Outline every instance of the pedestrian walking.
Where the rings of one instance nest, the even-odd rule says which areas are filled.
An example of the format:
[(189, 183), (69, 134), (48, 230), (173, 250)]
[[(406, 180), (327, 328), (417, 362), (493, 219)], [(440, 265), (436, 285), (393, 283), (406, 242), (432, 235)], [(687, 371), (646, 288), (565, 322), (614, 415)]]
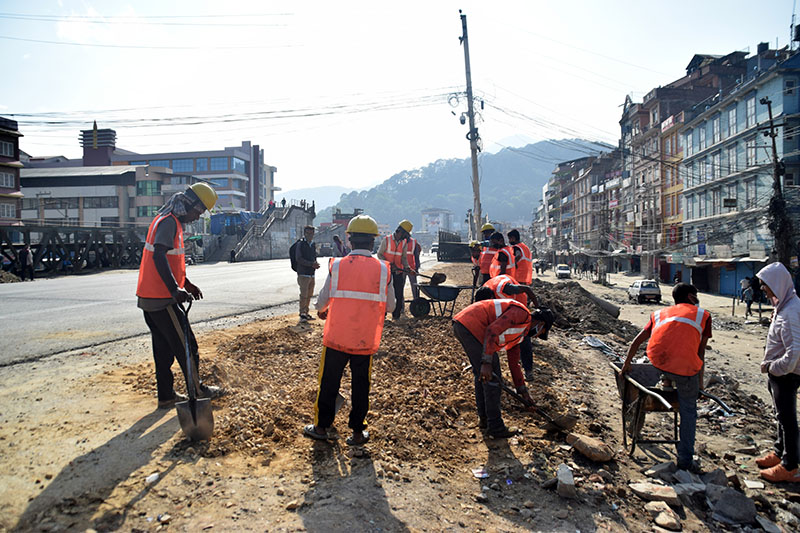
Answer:
[(321, 267), (317, 261), (317, 255), (315, 245), (313, 241), (315, 233), (315, 228), (309, 225), (304, 227), (303, 233), (303, 237), (294, 248), (294, 259), (297, 269), (297, 280), (300, 292), (299, 299), (299, 315), (301, 323), (309, 320), (315, 320), (309, 313), (309, 307), (315, 286), (315, 270)]
[(345, 257), (332, 259), (329, 264), (329, 271), (316, 303), (319, 318), (326, 320), (323, 334), (317, 397), (314, 406), (314, 423), (303, 427), (303, 434), (318, 441), (335, 437), (332, 427), (336, 413), (336, 402), (344, 369), (349, 363), (351, 376), (351, 408), (348, 425), (353, 433), (346, 441), (349, 445), (365, 444), (370, 438), (365, 421), (368, 412), (371, 377), (372, 358), (379, 348), (386, 313), (393, 311), (395, 304), (394, 294), (390, 287), (391, 280), (389, 263), (371, 256), (378, 230), (377, 223), (368, 215), (359, 215), (350, 220), (347, 231), (353, 250)]
[(740, 302), (744, 302), (744, 291), (751, 286), (751, 282), (749, 277), (746, 277), (741, 280), (740, 281)]
[(744, 290), (743, 295), (744, 300), (746, 304), (746, 312), (745, 316), (748, 317), (753, 315), (751, 308), (753, 301), (753, 291), (752, 287), (748, 285)]
[[(167, 408), (188, 398), (174, 391), (174, 378), (171, 368), (176, 356), (182, 372), (186, 375), (185, 342), (189, 344), (196, 371), (199, 367), (198, 345), (180, 304), (204, 297), (201, 290), (186, 278), (183, 225), (197, 220), (205, 211), (213, 208), (217, 200), (217, 193), (205, 183), (196, 183), (185, 191), (176, 193), (159, 210), (149, 227), (142, 255), (136, 292), (138, 299), (137, 305), (143, 312), (145, 321), (151, 333), (157, 385), (158, 408)], [(198, 394), (203, 398), (212, 398), (222, 394), (221, 388), (200, 383)], [(188, 331), (189, 339), (185, 341), (184, 330)]]
[(774, 451), (756, 460), (756, 464), (762, 469), (760, 473), (761, 477), (772, 482), (800, 482), (798, 463), (800, 452), (798, 448), (797, 394), (800, 383), (800, 301), (795, 291), (790, 273), (782, 263), (777, 262), (768, 265), (755, 274), (774, 309), (765, 347), (764, 358), (761, 364), (761, 372), (767, 374), (769, 391), (772, 398), (777, 421), (777, 437), (774, 444)]
[(26, 273), (30, 280), (34, 281), (34, 270), (33, 266), (34, 260), (33, 253), (28, 244), (18, 253), (18, 257), (20, 264), (22, 282), (26, 280)]

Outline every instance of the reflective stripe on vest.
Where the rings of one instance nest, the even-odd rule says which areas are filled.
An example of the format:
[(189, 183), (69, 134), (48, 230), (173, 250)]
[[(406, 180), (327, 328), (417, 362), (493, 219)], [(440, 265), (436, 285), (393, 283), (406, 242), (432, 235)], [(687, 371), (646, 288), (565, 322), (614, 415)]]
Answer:
[(354, 355), (370, 355), (377, 352), (383, 328), (387, 297), (391, 280), (388, 262), (372, 257), (351, 254), (345, 257), (332, 259), (329, 264), (330, 278), (330, 298), (326, 307), (328, 314), (323, 333), (323, 342), (324, 346)]
[(652, 329), (647, 348), (647, 355), (654, 366), (663, 371), (683, 376), (691, 376), (696, 374), (702, 369), (703, 363), (698, 354), (698, 350), (703, 338), (703, 333), (710, 315), (704, 309), (688, 304), (679, 304), (658, 311), (652, 314)]
[(479, 258), (480, 272), (482, 274), (490, 274), (490, 267), (492, 260), (494, 256), (497, 252), (497, 250), (490, 247), (483, 247)]
[(417, 241), (413, 238), (409, 237), (406, 242), (407, 242), (407, 253), (406, 251), (408, 265), (412, 270), (416, 270), (417, 265), (416, 264), (414, 252), (415, 250)]
[(389, 235), (384, 238), (387, 240), (387, 244), (385, 254), (389, 262), (394, 265), (398, 268), (403, 269), (402, 256), (403, 252), (399, 245), (394, 239), (393, 235)]
[(532, 259), (532, 254), (530, 248), (524, 243), (520, 242), (512, 246), (519, 248), (522, 253), (522, 256), (516, 266), (517, 269), (515, 278), (519, 283), (530, 284), (532, 281), (533, 268)]
[[(526, 327), (520, 328), (509, 328), (499, 335), (500, 344), (504, 346), (507, 349), (514, 346), (522, 341), (522, 334), (524, 334)], [(505, 302), (515, 301), (513, 300), (505, 299), (503, 300), (494, 300), (495, 317), (498, 318), (503, 314), (502, 303)]]
[[(506, 246), (496, 251), (498, 252), (503, 251), (509, 260), (506, 264), (505, 274), (513, 278), (515, 277), (516, 271), (516, 267), (513, 249), (510, 246)], [(502, 263), (498, 260), (500, 254), (495, 254), (490, 265), (489, 274), (492, 278), (501, 274), (501, 267)]]
[(182, 224), (172, 213), (156, 216), (149, 227), (144, 247), (140, 267), (136, 293), (138, 297), (147, 298), (172, 298), (171, 294), (155, 267), (154, 254), (155, 249), (154, 244), (156, 231), (160, 223), (169, 217), (175, 218), (176, 230), (172, 248), (166, 253), (169, 266), (179, 289), (184, 287), (186, 275)]

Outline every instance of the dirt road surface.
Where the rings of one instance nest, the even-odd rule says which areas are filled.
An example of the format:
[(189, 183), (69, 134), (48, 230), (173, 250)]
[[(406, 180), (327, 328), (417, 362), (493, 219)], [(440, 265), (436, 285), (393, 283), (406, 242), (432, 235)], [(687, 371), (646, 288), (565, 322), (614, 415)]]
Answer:
[[(548, 341), (534, 341), (536, 381), (528, 385), (536, 403), (554, 412), (574, 411), (581, 416), (575, 431), (601, 440), (612, 448), (615, 458), (602, 464), (589, 460), (566, 443), (564, 434), (544, 432), (539, 418), (503, 401), (505, 423), (522, 429), (520, 436), (506, 440), (485, 439), (477, 427), (471, 378), (464, 355), (452, 336), (450, 318), (433, 316), (387, 321), (381, 348), (374, 358), (369, 428), (373, 439), (363, 447), (345, 446), (347, 403), (335, 422), (342, 438), (332, 443), (311, 441), (300, 434), (303, 425), (312, 422), (322, 327), (321, 320), (305, 326), (293, 314), (254, 322), (228, 320), (226, 329), (205, 328), (199, 335), (202, 377), (210, 383), (225, 386), (229, 395), (214, 401), (216, 426), (211, 443), (193, 444), (182, 438), (174, 410), (157, 410), (149, 338), (137, 338), (2, 369), (0, 389), (0, 531), (643, 531), (655, 528), (643, 501), (632, 493), (628, 482), (645, 480), (644, 469), (675, 458), (670, 445), (644, 445), (630, 458), (622, 446), (620, 403), (608, 356), (582, 341), (590, 333), (621, 353), (657, 305), (628, 303), (623, 289), (634, 279), (615, 274), (613, 287), (601, 287), (585, 279), (580, 286), (622, 307), (619, 322), (583, 302), (576, 286), (541, 287), (545, 300), (564, 306), (561, 322)], [(721, 417), (710, 402), (700, 401), (697, 450), (705, 471), (720, 468), (744, 482), (759, 479), (753, 456), (770, 448), (772, 425), (766, 386), (758, 368), (767, 328), (743, 317), (743, 305), (731, 316), (731, 300), (702, 294), (702, 305), (713, 313), (715, 328), (707, 359), (706, 376), (717, 382), (708, 388), (731, 405), (737, 416)], [(793, 486), (746, 488), (762, 516), (791, 531), (797, 525), (791, 510), (800, 496)], [(683, 532), (726, 530), (699, 500), (677, 508)], [(564, 499), (549, 484), (562, 462), (572, 468), (578, 497)], [(453, 285), (469, 283), (468, 265), (438, 265)], [(669, 417), (649, 414), (645, 429), (666, 436), (671, 430)], [(470, 291), (461, 291), (456, 308), (467, 305)], [(348, 373), (343, 380), (343, 395), (349, 396)], [(540, 278), (554, 284), (552, 271)], [(475, 477), (482, 468), (489, 477)], [(664, 286), (666, 304), (671, 288)]]

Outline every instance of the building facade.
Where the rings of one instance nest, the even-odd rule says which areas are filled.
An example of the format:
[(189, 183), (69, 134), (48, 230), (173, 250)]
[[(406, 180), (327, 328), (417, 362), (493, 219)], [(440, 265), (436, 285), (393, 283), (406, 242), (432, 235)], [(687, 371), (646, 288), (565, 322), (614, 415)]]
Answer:
[(0, 222), (14, 223), (19, 217), (20, 203), (22, 196), (20, 189), (20, 182), (19, 173), (22, 166), (20, 160), (19, 139), (22, 135), (18, 130), (17, 122), (0, 116)]

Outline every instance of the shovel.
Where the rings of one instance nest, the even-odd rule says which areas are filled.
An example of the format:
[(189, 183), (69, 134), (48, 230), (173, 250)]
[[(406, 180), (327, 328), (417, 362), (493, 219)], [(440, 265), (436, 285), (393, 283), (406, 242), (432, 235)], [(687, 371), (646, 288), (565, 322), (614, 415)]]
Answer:
[(211, 402), (208, 398), (198, 399), (199, 381), (198, 371), (194, 366), (194, 362), (189, 341), (189, 332), (188, 313), (191, 308), (191, 301), (185, 310), (181, 304), (181, 308), (184, 312), (185, 318), (183, 330), (185, 354), (186, 359), (185, 368), (185, 376), (187, 392), (189, 400), (176, 403), (176, 408), (179, 422), (184, 435), (192, 441), (200, 441), (207, 440), (212, 436), (214, 423)]
[(554, 418), (545, 411), (538, 407), (529, 403), (520, 395), (510, 387), (503, 382), (502, 378), (495, 373), (494, 375), (499, 381), (503, 390), (522, 405), (524, 409), (532, 413), (538, 414), (544, 418), (548, 422), (541, 428), (547, 431), (554, 431), (558, 430), (569, 431), (577, 424), (578, 417), (571, 413), (560, 415)]

